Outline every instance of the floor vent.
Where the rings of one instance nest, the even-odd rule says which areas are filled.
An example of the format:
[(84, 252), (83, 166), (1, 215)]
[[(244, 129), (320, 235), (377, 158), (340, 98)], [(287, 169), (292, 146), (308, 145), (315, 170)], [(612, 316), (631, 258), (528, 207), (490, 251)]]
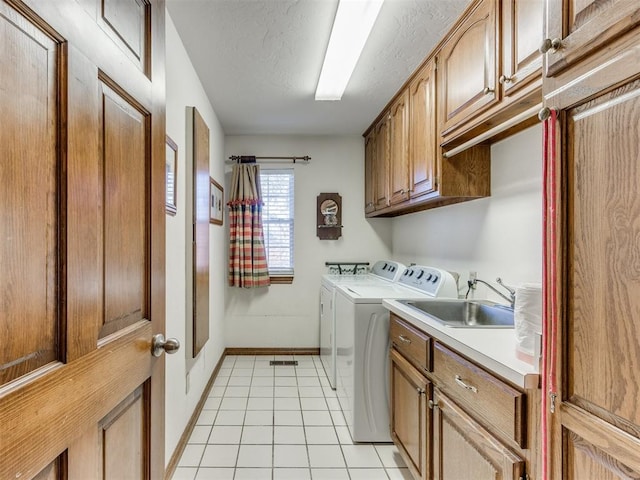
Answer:
[(270, 361), (270, 366), (298, 366), (298, 361), (294, 360), (274, 360)]

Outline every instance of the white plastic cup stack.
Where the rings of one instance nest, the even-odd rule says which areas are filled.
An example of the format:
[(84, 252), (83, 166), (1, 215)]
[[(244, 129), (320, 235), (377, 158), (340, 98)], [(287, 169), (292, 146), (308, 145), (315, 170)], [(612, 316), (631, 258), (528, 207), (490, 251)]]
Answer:
[(516, 339), (516, 348), (526, 360), (537, 361), (540, 356), (540, 349), (542, 329), (542, 289), (540, 284), (530, 283), (525, 283), (516, 288), (516, 297), (514, 311), (514, 323)]

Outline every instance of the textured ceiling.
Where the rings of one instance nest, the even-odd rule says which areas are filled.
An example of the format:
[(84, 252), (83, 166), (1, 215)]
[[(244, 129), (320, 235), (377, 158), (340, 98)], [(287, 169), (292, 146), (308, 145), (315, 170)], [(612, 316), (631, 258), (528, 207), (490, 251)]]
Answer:
[(312, 135), (335, 134), (361, 134), (450, 27), (470, 0), (386, 0), (341, 101), (333, 102), (315, 102), (314, 95), (338, 0), (167, 0), (168, 10), (226, 134), (307, 134)]

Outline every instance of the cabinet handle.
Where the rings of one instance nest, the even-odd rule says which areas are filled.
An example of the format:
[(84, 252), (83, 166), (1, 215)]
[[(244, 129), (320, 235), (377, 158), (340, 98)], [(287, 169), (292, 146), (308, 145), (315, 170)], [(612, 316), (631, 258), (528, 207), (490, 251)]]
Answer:
[(539, 111), (538, 116), (539, 120), (544, 122), (546, 120), (551, 117), (551, 112), (552, 110), (548, 107), (544, 107)]
[(485, 87), (483, 91), (483, 94), (486, 95), (491, 94), (489, 93), (494, 93), (494, 90), (489, 88), (490, 87)]
[(426, 393), (424, 389), (418, 388), (417, 387), (417, 391), (418, 395), (425, 395), (425, 393)]
[(554, 53), (562, 47), (562, 41), (558, 38), (550, 39), (546, 38), (548, 39), (544, 39), (539, 49), (540, 53), (544, 54), (549, 53)]
[(460, 375), (455, 375), (455, 382), (462, 387), (475, 393), (478, 393), (478, 389), (475, 386), (469, 385), (463, 381)]
[(429, 400), (428, 403), (428, 408), (432, 410), (438, 408), (438, 403), (433, 401), (434, 400)]
[(366, 207), (370, 207), (374, 205), (373, 202), (370, 202), (366, 204)]
[(399, 337), (398, 337), (403, 343), (407, 344), (411, 344), (411, 340), (403, 335), (399, 335)]
[(513, 79), (504, 75), (501, 75), (499, 78), (499, 83), (503, 85), (509, 83), (511, 83)]

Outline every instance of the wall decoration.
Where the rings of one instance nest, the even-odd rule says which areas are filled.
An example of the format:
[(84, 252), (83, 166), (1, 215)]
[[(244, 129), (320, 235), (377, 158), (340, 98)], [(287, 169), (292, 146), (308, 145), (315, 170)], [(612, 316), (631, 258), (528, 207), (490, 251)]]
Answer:
[(317, 236), (322, 240), (335, 240), (341, 237), (342, 224), (341, 197), (338, 193), (321, 193), (317, 198)]
[(224, 203), (224, 196), (223, 187), (210, 176), (210, 224), (223, 225)]
[(166, 187), (165, 185), (166, 213), (169, 215), (175, 216), (177, 212), (177, 157), (178, 145), (166, 134), (166, 156), (165, 175)]

